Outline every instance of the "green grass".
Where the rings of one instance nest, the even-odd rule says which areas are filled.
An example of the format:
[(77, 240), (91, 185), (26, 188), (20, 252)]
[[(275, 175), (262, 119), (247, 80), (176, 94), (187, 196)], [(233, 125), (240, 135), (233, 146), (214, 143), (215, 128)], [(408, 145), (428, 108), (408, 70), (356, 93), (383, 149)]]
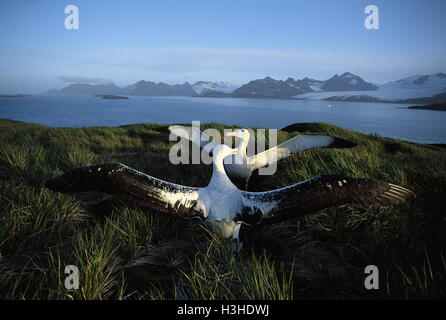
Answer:
[[(279, 142), (301, 133), (323, 133), (350, 140), (359, 145), (352, 149), (321, 149), (304, 152), (281, 161), (276, 174), (267, 178), (253, 177), (251, 183), (252, 190), (265, 190), (289, 185), (324, 172), (380, 179), (407, 187), (418, 195), (408, 204), (386, 208), (353, 208), (349, 206), (327, 209), (316, 214), (270, 226), (254, 237), (258, 239), (238, 253), (233, 252), (231, 241), (221, 238), (196, 221), (184, 220), (126, 205), (119, 205), (111, 212), (101, 213), (94, 204), (107, 197), (101, 193), (59, 194), (43, 188), (44, 181), (58, 173), (75, 167), (112, 161), (119, 161), (153, 176), (177, 183), (195, 186), (205, 186), (211, 177), (211, 167), (203, 165), (172, 165), (168, 160), (170, 144), (166, 134), (155, 131), (157, 125), (141, 124), (118, 127), (54, 128), (0, 119), (0, 299), (306, 299), (310, 298), (343, 299), (433, 299), (446, 297), (446, 148), (405, 142), (373, 135), (361, 134), (323, 123), (296, 124), (279, 133)], [(378, 266), (380, 273), (380, 290), (369, 291), (364, 288), (364, 268), (371, 264)], [(66, 265), (77, 265), (80, 272), (80, 290), (66, 290), (64, 285)], [(213, 123), (201, 127), (222, 129), (231, 127)]]

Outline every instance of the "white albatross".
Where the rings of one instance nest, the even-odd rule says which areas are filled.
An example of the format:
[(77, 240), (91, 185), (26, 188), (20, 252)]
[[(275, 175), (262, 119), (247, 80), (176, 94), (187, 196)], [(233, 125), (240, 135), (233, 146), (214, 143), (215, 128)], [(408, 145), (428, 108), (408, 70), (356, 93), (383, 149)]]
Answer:
[[(244, 129), (237, 129), (232, 132), (227, 132), (226, 136), (236, 136), (236, 143), (237, 153), (224, 159), (224, 166), (227, 173), (231, 179), (240, 180), (247, 191), (250, 177), (255, 170), (272, 165), (282, 159), (300, 152), (316, 148), (350, 148), (356, 146), (356, 144), (343, 139), (325, 135), (298, 135), (276, 146), (252, 156), (247, 156), (247, 149), (250, 138), (250, 134), (248, 130)], [(167, 127), (173, 135), (179, 137), (189, 140), (203, 148), (206, 152), (211, 153), (217, 144), (211, 140), (208, 136), (197, 128), (178, 125), (174, 125)]]
[(145, 174), (120, 163), (113, 163), (77, 168), (52, 178), (45, 183), (45, 187), (62, 193), (73, 192), (100, 191), (108, 193), (126, 202), (158, 212), (189, 218), (198, 217), (210, 225), (224, 237), (236, 239), (236, 250), (240, 249), (239, 234), (241, 224), (255, 225), (295, 218), (330, 207), (346, 204), (387, 206), (405, 202), (415, 195), (409, 190), (386, 182), (370, 179), (361, 179), (325, 174), (284, 188), (262, 192), (250, 192), (239, 190), (230, 180), (226, 174), (223, 163), (224, 158), (237, 152), (224, 144), (214, 147), (213, 168), (212, 178), (206, 187), (192, 187), (175, 184)]

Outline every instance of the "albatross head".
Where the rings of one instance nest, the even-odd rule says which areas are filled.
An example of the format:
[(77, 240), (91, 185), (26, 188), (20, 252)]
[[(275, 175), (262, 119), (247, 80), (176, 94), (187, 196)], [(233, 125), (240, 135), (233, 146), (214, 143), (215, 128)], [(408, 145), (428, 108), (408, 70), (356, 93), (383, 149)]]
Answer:
[(240, 139), (244, 142), (248, 142), (250, 138), (250, 134), (248, 130), (246, 129), (236, 129), (231, 132), (227, 132), (226, 135), (229, 136), (234, 136)]
[(239, 153), (244, 154), (246, 153), (246, 149), (250, 139), (250, 132), (246, 129), (237, 129), (229, 133), (228, 131), (226, 134), (228, 136), (233, 136), (237, 138), (236, 141), (236, 145), (235, 145), (238, 150)]

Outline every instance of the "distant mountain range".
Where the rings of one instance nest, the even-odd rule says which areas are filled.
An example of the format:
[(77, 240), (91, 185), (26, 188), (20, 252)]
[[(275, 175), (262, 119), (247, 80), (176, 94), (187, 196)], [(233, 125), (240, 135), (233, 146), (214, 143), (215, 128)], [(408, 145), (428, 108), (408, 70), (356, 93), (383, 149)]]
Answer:
[(254, 80), (239, 87), (227, 82), (198, 81), (192, 85), (187, 82), (180, 84), (170, 85), (160, 82), (158, 83), (142, 80), (126, 87), (119, 87), (112, 83), (95, 85), (78, 83), (74, 83), (64, 88), (58, 90), (54, 89), (44, 93), (48, 95), (123, 95), (146, 96), (184, 96), (217, 97), (266, 98), (286, 98), (312, 100), (370, 101), (422, 103), (423, 99), (428, 99), (428, 103), (442, 102), (443, 97), (446, 93), (446, 74), (438, 73), (431, 75), (425, 75), (413, 76), (381, 85), (377, 85), (366, 81), (358, 76), (348, 72), (341, 75), (336, 75), (326, 80), (318, 80), (307, 78), (297, 80), (290, 78), (283, 80), (276, 80), (270, 77)]
[(273, 79), (269, 77), (252, 81), (247, 84), (242, 86), (234, 91), (232, 95), (238, 97), (263, 97), (286, 98), (290, 98), (297, 95), (310, 92), (322, 92), (345, 91), (375, 90), (379, 87), (371, 83), (366, 82), (360, 77), (348, 72), (346, 72), (340, 76), (335, 75), (327, 80), (323, 81), (306, 78), (299, 80), (294, 80), (293, 78), (289, 78), (285, 81)]
[(191, 85), (187, 82), (183, 84), (169, 85), (161, 82), (157, 83), (154, 82), (141, 80), (134, 84), (123, 88), (119, 87), (112, 83), (104, 85), (104, 84), (93, 85), (89, 84), (74, 83), (59, 90), (55, 89), (45, 92), (46, 95), (123, 95), (146, 96), (191, 96), (197, 94), (193, 89)]
[(221, 92), (229, 94), (238, 87), (226, 82), (198, 81), (192, 85), (187, 82), (180, 84), (170, 85), (161, 82), (157, 83), (149, 81), (142, 80), (126, 87), (119, 87), (112, 83), (108, 84), (102, 84), (94, 85), (82, 83), (73, 83), (61, 89), (53, 89), (46, 92), (43, 94), (50, 95), (123, 95), (146, 96), (194, 96), (202, 94), (217, 92)]

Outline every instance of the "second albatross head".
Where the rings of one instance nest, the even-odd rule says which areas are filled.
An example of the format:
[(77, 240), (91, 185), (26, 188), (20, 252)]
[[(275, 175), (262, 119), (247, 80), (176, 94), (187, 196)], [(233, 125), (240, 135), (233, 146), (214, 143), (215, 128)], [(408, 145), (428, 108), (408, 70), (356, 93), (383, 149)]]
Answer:
[(239, 149), (238, 152), (245, 152), (246, 154), (246, 148), (249, 142), (250, 138), (250, 134), (249, 130), (245, 129), (237, 129), (229, 133), (228, 131), (225, 136), (233, 136), (237, 138), (235, 146)]

